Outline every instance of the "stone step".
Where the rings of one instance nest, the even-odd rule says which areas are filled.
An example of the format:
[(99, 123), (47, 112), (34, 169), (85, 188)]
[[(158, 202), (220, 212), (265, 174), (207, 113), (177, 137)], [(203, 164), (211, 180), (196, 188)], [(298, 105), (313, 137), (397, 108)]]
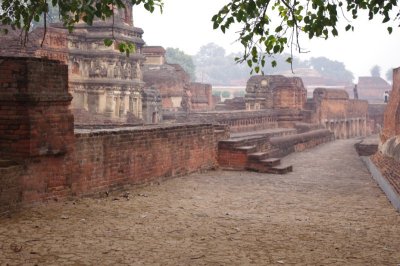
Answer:
[(291, 165), (278, 165), (280, 166), (271, 167), (268, 172), (268, 173), (277, 174), (285, 174), (293, 171), (293, 166)]
[(280, 165), (281, 161), (281, 159), (279, 158), (269, 158), (267, 159), (261, 160), (260, 162), (269, 167), (272, 167)]
[(270, 149), (266, 151), (261, 151), (248, 154), (248, 160), (251, 161), (260, 161), (265, 160), (269, 158), (275, 158), (280, 157), (280, 151), (281, 150), (273, 148), (275, 149)]
[(248, 154), (248, 161), (258, 161), (256, 162), (261, 161), (267, 159), (270, 155), (271, 154), (267, 151), (268, 152), (256, 152)]
[(256, 138), (252, 137), (254, 138), (246, 138), (238, 139), (232, 138), (225, 140), (223, 140), (219, 141), (218, 145), (220, 149), (234, 149), (243, 146), (254, 146), (261, 145), (262, 147), (262, 144), (268, 143), (269, 138)]
[(247, 146), (242, 146), (235, 148), (237, 150), (244, 151), (248, 153), (253, 153), (257, 151), (257, 147), (254, 145), (251, 145)]

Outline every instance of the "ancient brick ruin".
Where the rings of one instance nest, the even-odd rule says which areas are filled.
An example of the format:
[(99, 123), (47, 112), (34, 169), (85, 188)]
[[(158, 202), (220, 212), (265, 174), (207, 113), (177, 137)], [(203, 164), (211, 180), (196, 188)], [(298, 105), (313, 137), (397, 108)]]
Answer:
[(4, 213), (13, 207), (22, 203), (35, 202), (53, 198), (60, 199), (73, 196), (107, 191), (128, 185), (149, 182), (161, 178), (186, 174), (203, 169), (211, 169), (217, 167), (217, 146), (218, 140), (225, 138), (228, 131), (223, 127), (210, 124), (193, 124), (161, 126), (104, 128), (100, 129), (74, 129), (73, 116), (69, 108), (72, 98), (68, 90), (68, 67), (60, 62), (41, 59), (0, 57), (0, 86), (1, 90), (0, 105), (0, 174), (0, 213)]
[(358, 94), (360, 99), (364, 99), (369, 101), (371, 103), (383, 103), (384, 101), (384, 95), (385, 91), (389, 91), (390, 93), (391, 88), (390, 84), (380, 77), (371, 77), (366, 76), (362, 77), (359, 77), (357, 87)]
[(310, 116), (310, 122), (317, 123), (323, 125), (334, 133), (336, 139), (342, 139), (360, 136), (365, 136), (369, 134), (367, 124), (368, 102), (363, 100), (354, 100), (350, 99), (346, 91), (342, 90), (318, 88), (314, 90), (313, 99), (307, 103), (307, 108), (311, 111)]
[(168, 112), (173, 112), (184, 109), (181, 104), (184, 97), (188, 97), (187, 101), (190, 101), (190, 111), (200, 111), (213, 110), (215, 106), (213, 102), (212, 93), (212, 88), (210, 84), (199, 83), (190, 81), (190, 77), (180, 65), (167, 63), (165, 56), (166, 50), (160, 46), (144, 46), (142, 50), (143, 55), (147, 57), (143, 67), (143, 79), (146, 84), (146, 88), (152, 88), (158, 90), (160, 93), (162, 101), (162, 109)]
[(306, 101), (307, 92), (300, 78), (287, 78), (283, 76), (263, 76), (257, 75), (250, 78), (247, 83), (245, 101), (247, 110), (272, 109), (303, 109)]

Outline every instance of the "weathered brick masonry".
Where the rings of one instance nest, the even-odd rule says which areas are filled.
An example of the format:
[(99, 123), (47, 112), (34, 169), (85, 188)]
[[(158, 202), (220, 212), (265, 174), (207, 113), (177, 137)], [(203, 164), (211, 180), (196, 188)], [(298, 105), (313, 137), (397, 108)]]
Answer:
[[(217, 164), (217, 143), (219, 138), (224, 138), (227, 132), (225, 127), (208, 124), (194, 124), (113, 129), (80, 129), (73, 132), (73, 117), (68, 108), (72, 98), (67, 89), (67, 67), (55, 61), (35, 59), (0, 57), (0, 102), (0, 158), (8, 164), (0, 164), (0, 213), (5, 213), (9, 208), (21, 203), (34, 202), (54, 198), (64, 198), (70, 196), (96, 193), (132, 184), (144, 183), (150, 180), (186, 174), (197, 170), (214, 168)], [(12, 164), (10, 160), (16, 161), (18, 165)]]
[(53, 61), (21, 58), (17, 59), (0, 57), (0, 135), (0, 155), (18, 159), (35, 156), (54, 155), (65, 154), (68, 150), (68, 146), (73, 140), (73, 117), (68, 107), (73, 97), (68, 93), (67, 72), (67, 66)]
[(216, 136), (214, 128), (210, 123), (200, 125), (181, 125), (160, 127), (132, 128), (101, 130), (78, 130), (76, 134), (75, 155), (73, 159), (75, 164), (74, 172), (70, 181), (71, 192), (75, 194), (84, 194), (91, 192), (103, 191), (111, 188), (129, 184), (143, 183), (153, 179), (187, 174), (202, 169), (210, 169), (216, 167)]
[(397, 197), (393, 197), (387, 189), (384, 190), (395, 206), (400, 206), (396, 199), (399, 199), (400, 195), (400, 68), (398, 68), (393, 70), (393, 88), (390, 97), (389, 102), (386, 107), (384, 115), (384, 126), (381, 132), (379, 150), (371, 157), (371, 160), (380, 171), (382, 175), (392, 187), (394, 192), (397, 193)]

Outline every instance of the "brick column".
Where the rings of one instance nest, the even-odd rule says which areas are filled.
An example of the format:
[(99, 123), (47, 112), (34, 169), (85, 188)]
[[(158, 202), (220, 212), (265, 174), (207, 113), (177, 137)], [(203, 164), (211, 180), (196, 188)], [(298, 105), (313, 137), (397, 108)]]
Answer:
[(31, 157), (50, 155), (61, 155), (67, 153), (74, 141), (73, 122), (73, 116), (69, 109), (72, 97), (68, 92), (68, 66), (60, 62), (41, 59), (5, 57), (0, 57), (0, 156), (15, 159), (23, 159)]
[(387, 139), (400, 134), (400, 123), (397, 121), (400, 121), (400, 68), (393, 69), (393, 88), (390, 94), (389, 101), (386, 107), (384, 115), (384, 126), (381, 135), (381, 140), (383, 144)]

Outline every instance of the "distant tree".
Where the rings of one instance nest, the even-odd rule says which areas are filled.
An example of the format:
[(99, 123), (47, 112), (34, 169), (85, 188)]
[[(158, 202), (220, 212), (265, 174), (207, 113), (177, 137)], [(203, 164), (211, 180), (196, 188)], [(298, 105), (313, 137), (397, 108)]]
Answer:
[(166, 59), (167, 63), (176, 64), (177, 64), (181, 65), (184, 70), (190, 75), (192, 81), (196, 81), (196, 77), (195, 73), (196, 69), (192, 56), (186, 54), (182, 51), (177, 48), (170, 48), (170, 47), (166, 49)]
[(213, 90), (212, 93), (212, 95), (219, 96), (221, 96), (221, 91), (217, 91)]
[(224, 48), (214, 43), (208, 43), (208, 44), (201, 46), (199, 51), (196, 55), (196, 59), (198, 64), (200, 64), (200, 65), (209, 63), (214, 60), (214, 59), (218, 61), (220, 59), (224, 57), (226, 52)]
[(381, 67), (377, 65), (376, 65), (372, 67), (370, 71), (372, 77), (380, 77), (381, 75)]
[(225, 98), (229, 98), (231, 94), (229, 91), (223, 91), (221, 94), (222, 97)]
[(205, 45), (201, 46), (200, 50), (194, 57), (194, 59), (197, 71), (197, 79), (203, 82), (210, 83), (214, 85), (227, 85), (231, 84), (235, 81), (242, 80), (246, 80), (249, 76), (249, 70), (247, 66), (243, 64), (236, 64), (234, 60), (236, 55), (232, 54), (226, 55), (226, 52), (224, 48), (214, 43), (210, 43)]
[(311, 58), (308, 62), (309, 65), (316, 70), (323, 76), (334, 80), (342, 82), (351, 83), (354, 78), (354, 76), (352, 72), (346, 69), (344, 63), (328, 59), (329, 58), (323, 57), (318, 57), (316, 58)]
[[(242, 84), (246, 82), (249, 77), (249, 70), (246, 64), (238, 64), (233, 63), (235, 57), (241, 56), (238, 53), (226, 55), (224, 48), (212, 43), (210, 43), (201, 47), (199, 52), (194, 56), (197, 72), (197, 79), (216, 85), (237, 85), (233, 82), (238, 81)], [(324, 57), (312, 58), (309, 60), (303, 61), (298, 58), (294, 57), (291, 64), (286, 61), (288, 54), (279, 54), (267, 59), (267, 63), (271, 63), (270, 61), (275, 60), (277, 63), (276, 67), (272, 68), (267, 65), (263, 70), (264, 74), (272, 75), (275, 74), (280, 74), (284, 72), (289, 72), (298, 68), (313, 68), (326, 78), (345, 83), (351, 83), (354, 77), (352, 72), (346, 69), (345, 65), (342, 62), (334, 61)]]
[(394, 81), (393, 80), (393, 68), (390, 68), (386, 73), (386, 79), (390, 82)]
[(245, 95), (245, 91), (237, 91), (233, 93), (233, 96), (236, 97), (244, 97)]

